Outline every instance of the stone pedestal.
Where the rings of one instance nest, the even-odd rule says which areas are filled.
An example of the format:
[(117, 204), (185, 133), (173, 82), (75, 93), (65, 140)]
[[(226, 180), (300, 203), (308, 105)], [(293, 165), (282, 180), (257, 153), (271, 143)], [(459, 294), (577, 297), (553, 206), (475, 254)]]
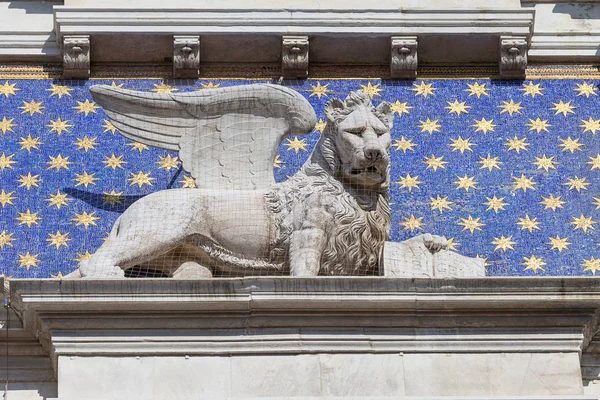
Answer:
[(600, 286), (595, 278), (515, 278), (437, 279), (368, 278), (242, 278), (195, 280), (154, 279), (122, 280), (19, 280), (11, 283), (11, 307), (23, 322), (23, 329), (38, 338), (51, 363), (59, 400), (92, 399), (362, 399), (597, 399), (592, 390), (584, 390), (595, 379), (589, 366), (583, 380), (580, 359), (593, 360), (600, 303)]

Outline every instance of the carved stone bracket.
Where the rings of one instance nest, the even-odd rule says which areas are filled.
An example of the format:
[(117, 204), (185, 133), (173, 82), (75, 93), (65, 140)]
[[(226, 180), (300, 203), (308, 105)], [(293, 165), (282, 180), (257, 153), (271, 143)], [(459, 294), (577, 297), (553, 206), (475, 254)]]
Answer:
[(527, 59), (528, 43), (526, 37), (500, 36), (499, 41), (499, 71), (501, 78), (516, 79), (520, 79), (525, 78), (525, 73), (527, 65)]
[(418, 45), (416, 36), (391, 36), (391, 48), (390, 73), (392, 78), (413, 78), (416, 76), (418, 63), (417, 54), (417, 49)]
[(63, 47), (63, 65), (64, 69), (63, 76), (68, 79), (87, 79), (90, 75), (90, 35), (74, 35), (72, 36), (64, 36)]
[(199, 76), (200, 60), (200, 36), (183, 36), (175, 35), (173, 45), (173, 74), (175, 78), (191, 78), (195, 79)]
[(286, 78), (304, 78), (308, 76), (309, 52), (309, 40), (308, 36), (282, 36), (282, 75)]

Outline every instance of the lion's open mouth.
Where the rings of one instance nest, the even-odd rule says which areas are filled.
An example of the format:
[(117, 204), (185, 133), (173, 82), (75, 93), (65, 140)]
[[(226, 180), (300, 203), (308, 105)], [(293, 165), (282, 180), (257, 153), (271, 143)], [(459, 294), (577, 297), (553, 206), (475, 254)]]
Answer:
[(352, 168), (350, 172), (352, 175), (356, 175), (367, 172), (377, 173), (380, 171), (374, 166), (369, 166), (369, 167), (361, 169)]

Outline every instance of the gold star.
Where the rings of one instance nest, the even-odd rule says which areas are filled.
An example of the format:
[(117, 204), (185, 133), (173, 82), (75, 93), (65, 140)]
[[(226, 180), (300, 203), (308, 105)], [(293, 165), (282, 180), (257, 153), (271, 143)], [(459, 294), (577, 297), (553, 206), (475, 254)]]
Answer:
[(39, 212), (31, 213), (29, 208), (27, 211), (23, 213), (22, 212), (18, 212), (19, 216), (15, 218), (18, 222), (19, 220), (19, 225), (25, 225), (29, 228), (31, 228), (31, 225), (39, 225), (38, 221), (42, 218), (38, 216)]
[(39, 177), (39, 173), (38, 175), (31, 175), (31, 172), (27, 172), (29, 173), (25, 176), (26, 175), (20, 175), (20, 177), (17, 181), (20, 183), (19, 187), (24, 187), (28, 190), (29, 190), (33, 187), (39, 187), (39, 183), (42, 181)]
[(526, 266), (525, 271), (530, 270), (532, 270), (536, 275), (538, 271), (539, 270), (544, 271), (546, 270), (542, 267), (546, 265), (547, 265), (543, 260), (541, 257), (537, 257), (534, 255), (532, 255), (528, 258), (523, 256), (524, 262), (520, 263)]
[(423, 217), (415, 217), (412, 213), (409, 218), (404, 217), (404, 221), (400, 222), (400, 224), (403, 228), (403, 230), (408, 230), (412, 231), (417, 230), (423, 230), (423, 225), (422, 221)]
[(488, 206), (489, 207), (485, 210), (487, 211), (492, 210), (496, 213), (498, 213), (498, 210), (504, 210), (504, 206), (509, 205), (509, 204), (504, 202), (504, 197), (498, 198), (497, 198), (495, 194), (492, 198), (490, 198), (486, 196), (487, 202), (481, 203)]
[(7, 156), (6, 156), (4, 152), (0, 157), (0, 171), (4, 172), (3, 171), (7, 168), (10, 169), (14, 169), (12, 165), (13, 164), (17, 163), (18, 162), (11, 159), (15, 156), (14, 154)]
[(86, 152), (89, 150), (94, 150), (97, 143), (96, 144), (97, 137), (90, 138), (86, 135), (82, 138), (77, 138), (79, 139), (73, 143), (77, 146), (77, 150), (83, 150)]
[(91, 102), (87, 99), (83, 102), (77, 101), (78, 105), (71, 108), (78, 110), (77, 113), (83, 113), (86, 117), (90, 113), (97, 113), (97, 111), (95, 111), (101, 107), (97, 106), (95, 102)]
[(160, 84), (153, 84), (154, 88), (151, 89), (151, 91), (161, 94), (168, 94), (178, 90), (170, 85), (166, 84), (163, 82)]
[(520, 90), (524, 92), (523, 95), (529, 95), (533, 98), (537, 95), (543, 95), (542, 90), (545, 90), (539, 86), (542, 84), (533, 84), (533, 82), (529, 82), (528, 84), (523, 84), (523, 88), (519, 89)]
[(68, 206), (67, 200), (68, 201), (72, 200), (68, 198), (66, 193), (61, 193), (59, 189), (56, 194), (50, 194), (50, 197), (45, 200), (49, 202), (48, 207), (55, 206), (58, 210), (62, 205), (67, 206)]
[(539, 226), (540, 222), (537, 221), (537, 217), (536, 217), (532, 219), (526, 214), (527, 215), (523, 218), (518, 218), (518, 222), (516, 224), (521, 226), (520, 230), (527, 230), (531, 233), (535, 230), (541, 230)]
[(163, 157), (164, 156), (159, 156), (159, 161), (155, 162), (159, 165), (159, 169), (164, 169), (168, 172), (172, 169), (177, 169), (179, 165), (179, 161), (177, 157), (172, 157), (170, 154)]
[(481, 85), (477, 82), (473, 83), (475, 84), (468, 84), (466, 85), (470, 87), (464, 91), (470, 92), (469, 93), (469, 97), (473, 95), (474, 95), (479, 99), (481, 95), (489, 96), (488, 92), (487, 91), (486, 84)]
[(585, 95), (587, 99), (591, 95), (596, 95), (597, 97), (596, 89), (594, 84), (589, 84), (586, 82), (581, 83), (583, 84), (575, 84), (578, 86), (573, 90), (578, 91), (578, 92), (577, 96)]
[(84, 170), (82, 174), (76, 174), (76, 178), (72, 179), (77, 182), (75, 186), (83, 185), (86, 189), (90, 184), (92, 185), (96, 185), (94, 181), (100, 179), (95, 177), (95, 173), (89, 174)]
[(4, 135), (7, 132), (14, 132), (12, 128), (17, 125), (13, 123), (14, 119), (14, 118), (9, 120), (5, 117), (4, 116), (1, 122), (0, 120), (0, 129)]
[(484, 118), (480, 119), (482, 120), (474, 120), (475, 122), (476, 123), (471, 126), (476, 127), (476, 131), (474, 132), (482, 131), (484, 135), (485, 134), (489, 132), (494, 132), (494, 127), (498, 126), (497, 125), (493, 124), (493, 120), (487, 120)]
[(481, 165), (480, 169), (487, 168), (490, 173), (494, 168), (495, 168), (499, 170), (501, 169), (499, 165), (503, 163), (498, 160), (500, 158), (498, 157), (493, 157), (488, 153), (487, 159), (481, 156), (480, 157), (480, 161), (477, 162), (481, 164)]
[(18, 253), (19, 260), (18, 260), (20, 269), (21, 268), (26, 268), (27, 272), (31, 267), (35, 267), (37, 268), (40, 261), (38, 258), (39, 254), (32, 255), (28, 250), (25, 255), (19, 254)]
[(130, 142), (132, 143), (127, 143), (127, 145), (132, 147), (132, 150), (137, 150), (141, 153), (144, 150), (149, 150), (149, 147), (145, 144), (138, 142)]
[(439, 119), (434, 120), (432, 121), (428, 116), (426, 121), (424, 121), (420, 120), (421, 124), (418, 126), (421, 128), (421, 132), (427, 132), (431, 134), (434, 132), (440, 132), (440, 127), (442, 126), (438, 123)]
[(507, 151), (513, 150), (517, 153), (518, 153), (522, 150), (527, 151), (526, 147), (530, 145), (529, 143), (526, 143), (526, 138), (520, 139), (515, 135), (513, 139), (508, 139), (506, 143), (504, 144), (508, 147)]
[(463, 231), (468, 230), (469, 230), (472, 235), (476, 229), (477, 230), (482, 231), (481, 227), (486, 225), (484, 224), (479, 222), (481, 218), (475, 218), (475, 219), (470, 215), (468, 215), (468, 218), (460, 218), (461, 221), (456, 223), (459, 225), (463, 226)]
[(476, 189), (477, 182), (475, 180), (474, 182), (475, 176), (471, 177), (468, 177), (465, 173), (464, 177), (457, 176), (458, 180), (459, 181), (454, 181), (453, 184), (457, 185), (457, 190), (462, 188), (463, 189), (467, 192), (468, 192), (470, 188)]
[(17, 83), (11, 84), (7, 81), (4, 84), (0, 85), (0, 95), (5, 95), (6, 99), (7, 98), (11, 95), (16, 95), (16, 91), (22, 90), (15, 87)]
[(549, 241), (549, 243), (547, 243), (551, 245), (550, 251), (551, 250), (555, 249), (559, 251), (559, 253), (562, 253), (562, 250), (568, 249), (568, 246), (573, 243), (568, 242), (568, 237), (562, 238), (561, 239), (558, 235), (554, 238), (552, 237), (548, 237)]
[(409, 110), (413, 108), (412, 106), (408, 106), (408, 102), (401, 103), (400, 101), (396, 100), (396, 102), (391, 105), (391, 110), (399, 116), (402, 116), (403, 113), (409, 114)]
[(316, 86), (311, 84), (310, 85), (312, 88), (311, 93), (309, 97), (316, 96), (317, 96), (319, 100), (323, 96), (327, 97), (329, 92), (330, 94), (332, 91), (328, 89), (329, 84), (322, 86), (320, 82), (319, 83), (318, 81)]
[(510, 236), (506, 237), (502, 234), (500, 238), (494, 237), (494, 240), (490, 243), (495, 245), (496, 246), (494, 250), (494, 251), (501, 250), (505, 252), (510, 249), (510, 250), (514, 250), (513, 245), (517, 244), (517, 242), (513, 241), (512, 240), (512, 236)]
[(568, 113), (574, 113), (573, 109), (578, 107), (571, 105), (571, 101), (564, 103), (563, 100), (560, 100), (559, 103), (553, 103), (555, 107), (554, 107), (550, 109), (555, 111), (555, 115), (561, 113), (566, 117)]
[(596, 207), (595, 209), (597, 210), (600, 209), (600, 198), (594, 197), (592, 198), (595, 200), (593, 203), (593, 205), (597, 206)]
[(573, 230), (581, 229), (586, 234), (588, 229), (594, 230), (595, 228), (592, 226), (598, 222), (592, 221), (592, 217), (586, 217), (582, 214), (578, 217), (572, 216), (573, 220), (570, 224), (574, 225), (574, 226)]
[(287, 138), (287, 143), (284, 144), (287, 146), (287, 150), (294, 150), (297, 155), (300, 150), (303, 151), (307, 151), (306, 147), (309, 145), (305, 141), (305, 139), (300, 139), (296, 136), (295, 135), (293, 139)]
[(443, 213), (444, 209), (452, 210), (453, 209), (449, 206), (455, 203), (450, 201), (449, 201), (447, 196), (442, 198), (438, 193), (437, 198), (430, 197), (430, 202), (431, 210), (438, 209), (440, 213)]
[(72, 218), (71, 220), (75, 222), (75, 226), (83, 225), (86, 230), (90, 225), (97, 226), (96, 221), (100, 219), (100, 218), (95, 216), (95, 211), (92, 212), (88, 214), (85, 210), (80, 214), (79, 214), (75, 212), (76, 217)]
[(585, 177), (579, 178), (576, 175), (575, 178), (569, 178), (565, 184), (563, 185), (569, 186), (569, 190), (573, 190), (574, 189), (578, 191), (579, 193), (583, 188), (583, 190), (587, 190), (587, 186), (591, 185), (589, 184), (591, 183), (587, 182)]
[(449, 162), (443, 161), (443, 156), (437, 157), (433, 154), (430, 158), (425, 157), (425, 159), (423, 162), (427, 165), (426, 169), (433, 169), (434, 173), (435, 171), (436, 173), (438, 168), (445, 169), (445, 164), (449, 164), (447, 163)]
[(457, 251), (457, 247), (461, 246), (459, 245), (461, 244), (454, 239), (456, 238), (450, 238), (448, 239), (447, 240), (448, 250), (453, 251)]
[(411, 192), (413, 188), (419, 188), (419, 184), (422, 184), (423, 182), (418, 180), (418, 176), (413, 177), (409, 174), (408, 173), (406, 177), (400, 177), (400, 180), (396, 183), (400, 185), (401, 188), (407, 188), (409, 192)]
[(126, 180), (131, 181), (130, 187), (136, 184), (137, 184), (140, 189), (144, 184), (151, 186), (153, 186), (152, 185), (151, 181), (156, 179), (151, 177), (150, 176), (150, 172), (146, 173), (139, 171), (137, 174), (131, 173), (132, 177)]
[(514, 181), (512, 184), (514, 185), (514, 189), (515, 191), (521, 189), (525, 192), (529, 189), (535, 190), (534, 186), (537, 183), (533, 181), (533, 177), (528, 178), (523, 173), (520, 178), (513, 177)]
[(68, 247), (67, 241), (69, 241), (72, 239), (68, 238), (69, 233), (61, 233), (59, 229), (55, 234), (49, 233), (48, 236), (50, 237), (45, 240), (49, 242), (48, 246), (55, 246), (57, 250), (58, 250), (60, 246)]
[(103, 197), (103, 204), (109, 204), (112, 208), (113, 206), (123, 204), (124, 201), (123, 192), (117, 192), (113, 189), (112, 188), (111, 192), (104, 192)]
[(315, 125), (315, 131), (322, 133), (326, 126), (327, 122), (322, 120), (324, 119), (319, 119), (319, 120)]
[(569, 151), (574, 154), (574, 151), (581, 151), (580, 147), (584, 147), (584, 144), (580, 143), (579, 144), (579, 139), (577, 139), (573, 140), (570, 136), (566, 139), (559, 139), (561, 143), (560, 145), (558, 146), (563, 147), (562, 151)]
[(83, 253), (77, 253), (77, 257), (72, 260), (79, 262), (90, 259), (90, 258), (94, 255), (87, 250)]
[(403, 135), (400, 140), (394, 139), (394, 143), (392, 143), (392, 147), (394, 147), (396, 151), (401, 150), (402, 150), (405, 154), (407, 150), (412, 151), (414, 151), (412, 147), (418, 147), (418, 145), (413, 143), (413, 139), (406, 139)]
[(1, 250), (4, 246), (8, 246), (12, 247), (12, 243), (15, 239), (12, 237), (14, 233), (7, 233), (4, 229), (0, 234), (0, 248)]
[(563, 205), (567, 203), (561, 199), (562, 196), (555, 197), (551, 194), (547, 197), (542, 196), (543, 200), (539, 203), (544, 205), (544, 209), (550, 209), (555, 212), (557, 208), (563, 208)]
[(57, 274), (49, 274), (52, 276), (50, 277), (56, 279), (60, 279), (64, 278), (64, 276), (60, 270)]
[(454, 102), (450, 103), (452, 102), (447, 101), (448, 106), (444, 107), (449, 110), (448, 112), (449, 114), (454, 113), (458, 116), (462, 113), (468, 114), (468, 109), (472, 107), (466, 105), (466, 101), (464, 102), (458, 102), (458, 100), (454, 100)]
[[(589, 157), (591, 161), (590, 161), (586, 163), (591, 165), (591, 170), (598, 169), (600, 170), (600, 153), (595, 157), (593, 157), (589, 156)], [(1, 167), (2, 163), (0, 161), (0, 169)]]
[(556, 169), (556, 166), (558, 163), (554, 161), (555, 156), (548, 158), (545, 153), (544, 153), (542, 157), (537, 157), (536, 155), (536, 161), (532, 162), (532, 164), (536, 165), (538, 170), (539, 169), (543, 169), (547, 172), (549, 172), (549, 169)]
[(281, 160), (279, 154), (277, 154), (273, 162), (273, 167), (276, 168), (281, 169), (282, 167), (282, 165), (287, 164)]
[(40, 137), (32, 138), (31, 134), (29, 134), (27, 138), (22, 138), (24, 137), (20, 137), (21, 141), (17, 143), (21, 146), (20, 150), (26, 150), (30, 152), (32, 148), (39, 150), (39, 146), (44, 143), (40, 141)]
[(465, 150), (470, 151), (474, 151), (470, 148), (476, 144), (472, 143), (471, 143), (469, 138), (465, 139), (464, 139), (459, 135), (460, 136), (456, 139), (450, 139), (452, 143), (448, 146), (452, 147), (452, 151), (460, 151), (462, 155), (463, 154)]
[(122, 165), (127, 163), (122, 159), (123, 155), (118, 156), (118, 157), (113, 153), (112, 152), (110, 157), (104, 155), (105, 160), (101, 161), (105, 164), (104, 168), (111, 168), (115, 171), (117, 167), (123, 169)]
[(584, 128), (583, 133), (590, 131), (594, 136), (596, 133), (596, 131), (600, 130), (600, 118), (599, 120), (595, 120), (591, 117), (589, 117), (588, 121), (584, 120), (581, 120), (583, 124), (579, 125), (579, 127)]
[(3, 209), (7, 204), (12, 205), (14, 205), (12, 201), (16, 199), (13, 195), (15, 191), (6, 193), (4, 189), (2, 189), (0, 193), (0, 205), (1, 203)]
[(69, 161), (69, 157), (64, 157), (60, 154), (59, 153), (56, 157), (50, 156), (49, 155), (50, 161), (49, 161), (45, 163), (51, 165), (46, 169), (55, 169), (56, 172), (63, 168), (67, 170), (69, 170), (68, 165), (73, 163)]
[(547, 123), (549, 121), (545, 120), (541, 120), (538, 116), (537, 120), (529, 119), (530, 123), (526, 124), (526, 126), (530, 126), (529, 131), (531, 131), (535, 130), (538, 134), (542, 131), (549, 132), (547, 128), (551, 126), (551, 125)]
[(588, 271), (592, 272), (594, 276), (596, 271), (600, 270), (600, 259), (596, 259), (593, 255), (590, 259), (584, 259), (582, 265), (582, 266), (586, 267), (584, 268), (583, 272)]
[(196, 184), (194, 178), (193, 178), (189, 176), (185, 176), (182, 178), (184, 179), (178, 182), (182, 183), (182, 188), (196, 188)]
[(102, 126), (104, 129), (103, 133), (108, 132), (110, 132), (114, 135), (117, 128), (108, 120), (104, 120), (104, 125)]
[(503, 101), (502, 100), (503, 105), (497, 106), (498, 108), (502, 108), (502, 110), (499, 114), (505, 113), (509, 113), (510, 117), (514, 113), (521, 114), (521, 109), (525, 108), (521, 106), (521, 102), (515, 103), (511, 98), (509, 102)]
[(39, 102), (39, 103), (32, 99), (29, 103), (25, 101), (23, 101), (23, 106), (18, 107), (24, 110), (20, 113), (29, 113), (31, 117), (35, 113), (37, 113), (42, 114), (42, 110), (46, 107), (42, 106), (43, 102)]
[(51, 132), (56, 132), (59, 136), (61, 135), (63, 131), (68, 133), (68, 129), (72, 128), (74, 126), (70, 124), (68, 120), (64, 121), (59, 117), (54, 121), (51, 120), (49, 124), (46, 126), (52, 128), (48, 131)]
[[(201, 87), (200, 90), (215, 89), (220, 87), (222, 85), (218, 84), (214, 84), (211, 80), (208, 84), (201, 83)], [(175, 90), (177, 90), (176, 88)]]
[(415, 96), (422, 95), (425, 99), (429, 95), (434, 95), (434, 91), (438, 89), (433, 87), (433, 83), (427, 84), (423, 81), (419, 81), (421, 82), (417, 85), (417, 83), (413, 83), (413, 88), (409, 89), (415, 92)]
[(74, 89), (67, 86), (58, 85), (54, 84), (51, 84), (51, 88), (50, 89), (46, 89), (46, 91), (50, 91), (50, 97), (54, 96), (54, 95), (58, 96), (59, 99), (61, 99), (63, 95), (70, 96), (71, 96), (70, 92), (74, 90)]

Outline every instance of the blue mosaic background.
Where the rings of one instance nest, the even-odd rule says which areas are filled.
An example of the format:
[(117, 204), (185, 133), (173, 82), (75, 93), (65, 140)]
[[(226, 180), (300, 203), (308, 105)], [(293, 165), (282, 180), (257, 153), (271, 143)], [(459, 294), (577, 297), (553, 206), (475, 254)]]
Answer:
[[(324, 105), (332, 96), (343, 97), (351, 90), (365, 89), (377, 104), (381, 100), (391, 101), (396, 112), (391, 159), (392, 240), (404, 240), (420, 232), (440, 233), (451, 239), (451, 247), (464, 255), (485, 257), (488, 275), (591, 275), (600, 269), (599, 225), (600, 213), (600, 143), (595, 135), (600, 129), (598, 81), (550, 80), (516, 82), (472, 80), (379, 81), (357, 80), (326, 80), (286, 83), (307, 97), (322, 122)], [(92, 84), (114, 84), (133, 89), (163, 92), (201, 90), (208, 87), (255, 83), (238, 79), (189, 82), (165, 82), (149, 79), (81, 82), (42, 80), (0, 80), (0, 266), (6, 277), (59, 277), (75, 269), (78, 260), (89, 256), (99, 247), (119, 214), (137, 198), (158, 190), (191, 186), (193, 181), (181, 169), (174, 152), (137, 146), (114, 131), (101, 109), (93, 104), (88, 88)], [(287, 179), (306, 159), (318, 139), (321, 123), (312, 135), (283, 141), (274, 167), (277, 180)]]

